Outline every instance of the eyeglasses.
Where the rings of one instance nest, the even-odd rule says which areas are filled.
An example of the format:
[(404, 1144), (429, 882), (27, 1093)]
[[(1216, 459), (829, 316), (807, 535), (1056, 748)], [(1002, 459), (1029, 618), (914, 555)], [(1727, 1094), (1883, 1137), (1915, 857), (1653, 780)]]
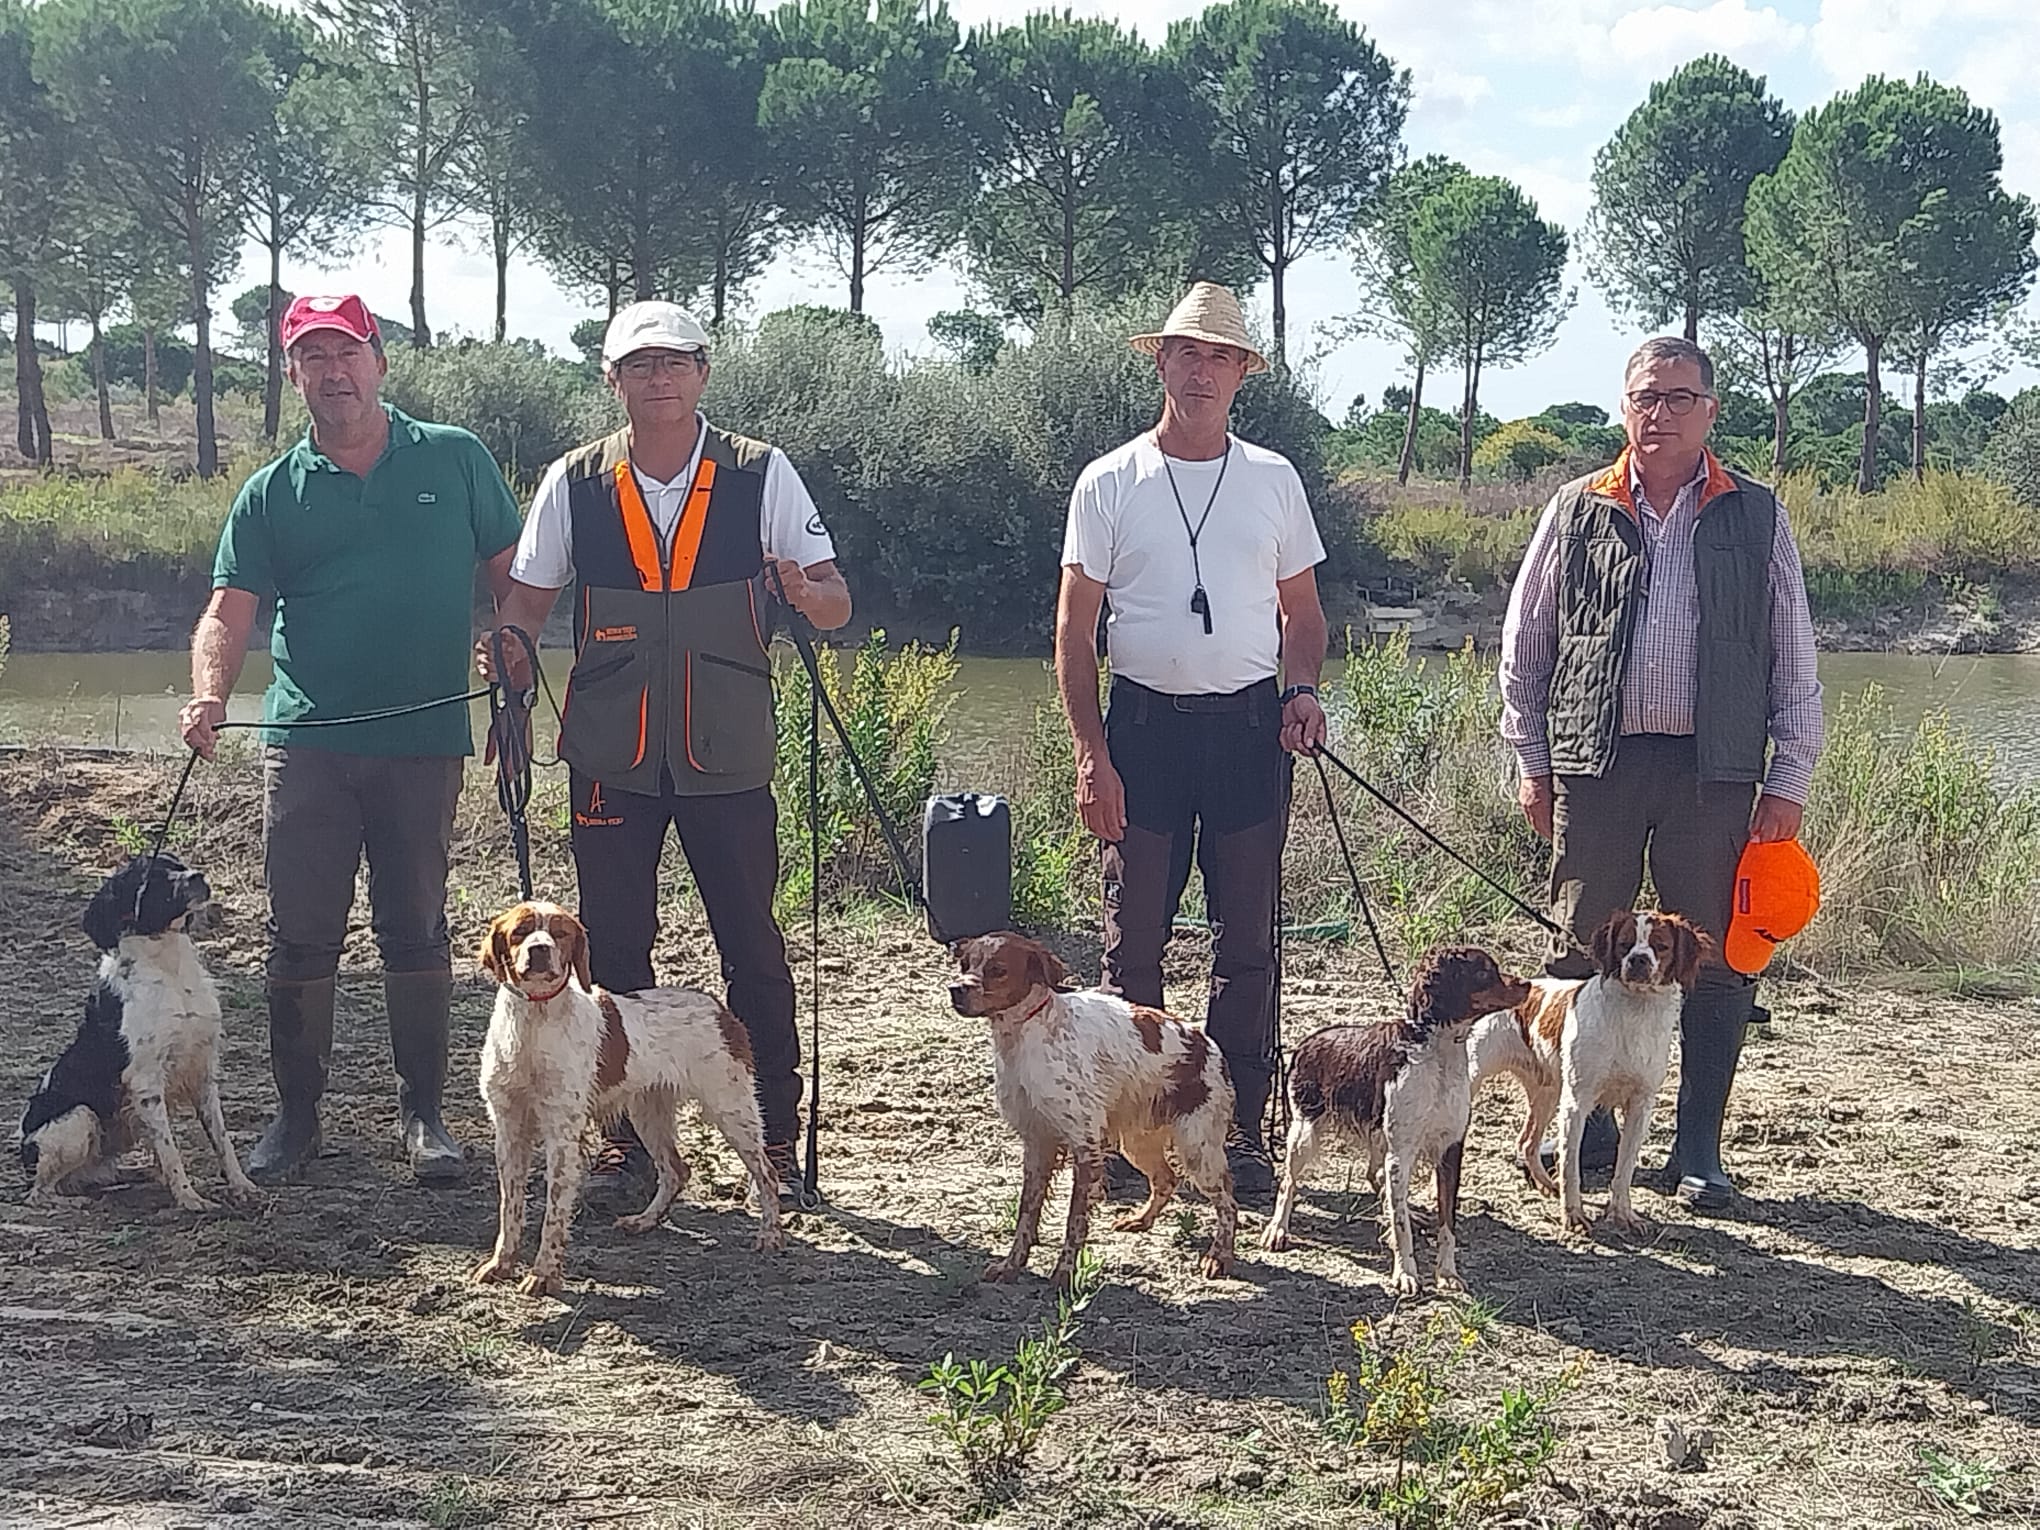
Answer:
[(637, 381), (642, 381), (665, 372), (677, 373), (694, 370), (698, 365), (698, 354), (693, 352), (677, 353), (661, 353), (633, 356), (620, 362), (618, 369), (622, 375)]
[(1627, 402), (1630, 408), (1641, 416), (1651, 415), (1661, 403), (1677, 418), (1691, 413), (1699, 401), (1713, 395), (1686, 389), (1677, 389), (1668, 391), (1640, 390), (1627, 395)]

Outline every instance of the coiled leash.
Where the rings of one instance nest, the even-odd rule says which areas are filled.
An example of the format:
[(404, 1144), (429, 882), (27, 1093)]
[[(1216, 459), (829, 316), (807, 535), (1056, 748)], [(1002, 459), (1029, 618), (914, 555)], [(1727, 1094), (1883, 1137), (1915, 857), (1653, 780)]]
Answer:
[(821, 855), (819, 790), (821, 719), (826, 717), (879, 824), (907, 902), (916, 909), (926, 909), (923, 890), (908, 861), (901, 836), (850, 739), (824, 683), (808, 620), (787, 598), (776, 564), (768, 564), (765, 573), (771, 591), (789, 613), (788, 632), (807, 675), (810, 690), (807, 749), (808, 828), (810, 844), (810, 907), (809, 911), (811, 1007), (808, 1107), (800, 1207), (815, 1210), (825, 1203), (819, 1188), (818, 1136), (821, 1096), (820, 1020), (821, 1016), (820, 911)]
[[(530, 901), (534, 896), (527, 814), (533, 783), (533, 753), (530, 737), (538, 685), (545, 683), (534, 641), (528, 633), (513, 625), (495, 627), (488, 642), (496, 682), (489, 687), (490, 714), (489, 735), (494, 749), (498, 803), (508, 817), (522, 900)], [(508, 661), (511, 644), (521, 647), (530, 678), (522, 687), (511, 687)]]

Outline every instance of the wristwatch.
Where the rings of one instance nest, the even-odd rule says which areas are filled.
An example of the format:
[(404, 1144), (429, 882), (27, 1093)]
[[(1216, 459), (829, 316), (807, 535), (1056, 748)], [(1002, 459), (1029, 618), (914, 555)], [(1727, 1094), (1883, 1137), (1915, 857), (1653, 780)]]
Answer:
[(1307, 695), (1314, 698), (1318, 696), (1318, 690), (1316, 686), (1311, 684), (1301, 684), (1291, 686), (1281, 692), (1278, 704), (1285, 707), (1292, 700), (1299, 696)]

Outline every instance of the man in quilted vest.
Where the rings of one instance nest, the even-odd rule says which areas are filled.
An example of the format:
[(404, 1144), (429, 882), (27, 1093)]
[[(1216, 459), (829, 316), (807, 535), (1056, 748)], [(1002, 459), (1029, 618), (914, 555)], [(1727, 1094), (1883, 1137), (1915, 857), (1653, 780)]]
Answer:
[[(1572, 949), (1554, 949), (1548, 971), (1564, 978), (1590, 975), (1583, 945), (1610, 912), (1634, 906), (1647, 860), (1660, 907), (1692, 917), (1718, 945), (1682, 1011), (1677, 1133), (1662, 1185), (1694, 1210), (1723, 1209), (1736, 1195), (1719, 1159), (1723, 1117), (1747, 1025), (1757, 1012), (1754, 981), (1724, 964), (1717, 950), (1729, 923), (1736, 866), (1746, 843), (1796, 838), (1824, 733), (1821, 689), (1802, 569), (1784, 509), (1769, 489), (1723, 466), (1705, 444), (1718, 409), (1711, 359), (1692, 342), (1659, 337), (1640, 346), (1626, 367), (1623, 412), (1629, 445), (1609, 469), (1561, 488), (1543, 512), (1515, 584), (1502, 636), (1503, 733), (1521, 762), (1520, 804), (1534, 830), (1552, 843), (1551, 902), (1554, 918), (1572, 933)], [(1584, 1162), (1612, 1163), (1615, 1144), (1611, 1117), (1590, 1123)]]

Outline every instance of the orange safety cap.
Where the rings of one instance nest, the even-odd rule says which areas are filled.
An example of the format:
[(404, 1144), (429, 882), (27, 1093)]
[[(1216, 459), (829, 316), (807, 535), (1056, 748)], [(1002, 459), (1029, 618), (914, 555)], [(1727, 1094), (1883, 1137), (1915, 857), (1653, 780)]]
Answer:
[(1723, 958), (1734, 970), (1751, 976), (1761, 973), (1770, 960), (1776, 945), (1804, 930), (1820, 906), (1820, 881), (1817, 867), (1798, 839), (1766, 842), (1750, 841), (1741, 855), (1735, 877), (1731, 921), (1722, 949)]

